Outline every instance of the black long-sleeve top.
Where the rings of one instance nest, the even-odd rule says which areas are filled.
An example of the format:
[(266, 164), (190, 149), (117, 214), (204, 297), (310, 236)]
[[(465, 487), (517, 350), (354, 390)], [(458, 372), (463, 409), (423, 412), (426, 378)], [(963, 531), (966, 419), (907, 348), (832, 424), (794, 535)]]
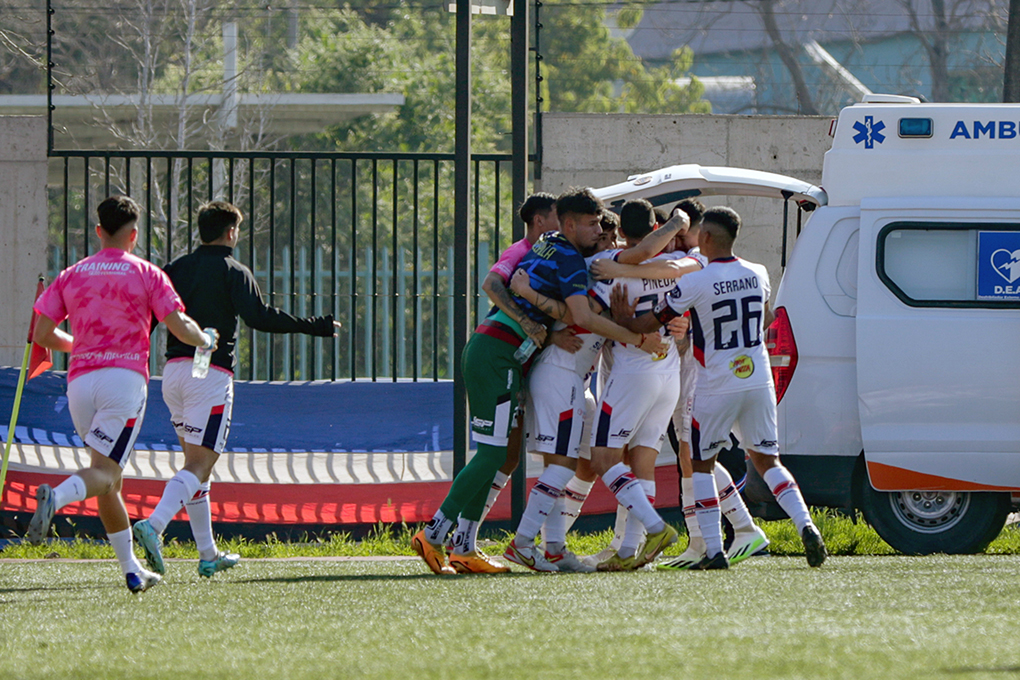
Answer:
[[(236, 361), (235, 350), (239, 316), (249, 326), (257, 330), (272, 333), (300, 333), (324, 337), (333, 335), (333, 316), (299, 318), (264, 303), (257, 283), (251, 271), (232, 256), (232, 248), (221, 245), (202, 245), (189, 254), (179, 257), (166, 266), (165, 270), (185, 305), (187, 314), (203, 328), (214, 327), (219, 333), (218, 349), (212, 354), (211, 363), (232, 372)], [(167, 334), (167, 359), (194, 356), (195, 348), (182, 342), (172, 334)]]

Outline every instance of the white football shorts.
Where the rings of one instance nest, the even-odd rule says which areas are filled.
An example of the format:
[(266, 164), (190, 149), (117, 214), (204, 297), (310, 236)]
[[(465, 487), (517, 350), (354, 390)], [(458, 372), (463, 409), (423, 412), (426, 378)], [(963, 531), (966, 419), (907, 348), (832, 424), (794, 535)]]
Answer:
[(645, 446), (658, 450), (664, 441), (667, 428), (677, 403), (679, 394), (679, 373), (659, 374), (615, 373), (609, 378), (598, 404), (594, 429), (591, 440), (591, 446), (614, 448)]
[(563, 455), (573, 459), (578, 457), (585, 413), (584, 382), (575, 371), (561, 367), (540, 362), (529, 372), (525, 413), (527, 452)]
[(147, 397), (147, 385), (144, 375), (126, 368), (110, 367), (97, 369), (79, 376), (69, 383), (67, 393), (69, 410), (77, 433), (86, 445), (117, 463), (122, 468), (126, 465), (142, 425)]
[(191, 376), (192, 360), (185, 358), (168, 362), (164, 368), (163, 383), (163, 398), (170, 412), (171, 423), (179, 437), (189, 444), (201, 446), (222, 454), (229, 432), (234, 394), (232, 374), (212, 366), (203, 380)]
[(715, 395), (698, 394), (694, 400), (691, 445), (693, 460), (706, 460), (715, 456), (730, 444), (730, 431), (734, 432), (745, 450), (753, 450), (766, 455), (779, 455), (775, 390), (770, 384), (745, 391)]

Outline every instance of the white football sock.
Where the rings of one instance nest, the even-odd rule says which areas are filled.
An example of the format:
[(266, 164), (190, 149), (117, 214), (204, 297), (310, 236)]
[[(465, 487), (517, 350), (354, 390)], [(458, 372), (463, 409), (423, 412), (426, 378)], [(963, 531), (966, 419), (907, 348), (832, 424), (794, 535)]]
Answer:
[(581, 512), (582, 507), (594, 484), (594, 480), (589, 482), (584, 481), (575, 476), (568, 483), (564, 489), (563, 500), (563, 511), (565, 522), (564, 533), (569, 532)]
[(626, 529), (626, 525), (630, 514), (628, 510), (625, 506), (618, 502), (614, 527), (614, 532), (613, 537), (609, 546), (610, 550), (618, 551), (622, 544)]
[[(634, 555), (644, 539), (646, 535), (645, 527), (638, 520), (634, 513), (629, 513), (626, 524), (624, 538), (618, 551), (619, 556), (625, 558)], [(639, 480), (648, 500), (654, 507), (655, 493), (655, 482), (652, 480), (646, 480)]]
[(731, 475), (723, 465), (717, 463), (714, 468), (714, 475), (720, 502), (720, 507), (722, 514), (732, 525), (735, 531), (745, 531), (753, 526), (753, 520), (739, 492), (734, 485)]
[(196, 493), (185, 505), (189, 520), (190, 527), (200, 555), (200, 559), (208, 561), (214, 560), (218, 554), (211, 523), (210, 482), (207, 481), (201, 485)]
[(806, 527), (813, 524), (808, 509), (797, 484), (793, 477), (784, 466), (778, 464), (765, 472), (763, 479), (769, 487), (779, 504), (793, 521), (799, 533)]
[(508, 483), (510, 476), (501, 471), (497, 471), (493, 480), (479, 524), (484, 521), (497, 499), (499, 495)]
[(682, 505), (685, 524), (687, 528), (690, 539), (701, 537), (701, 530), (696, 517), (695, 508), (695, 499), (692, 478), (685, 478), (681, 478), (682, 497), (681, 501)]
[(723, 551), (723, 542), (721, 528), (721, 516), (718, 497), (713, 474), (694, 472), (692, 478), (695, 500), (695, 511), (697, 519), (706, 548), (707, 556), (712, 557)]
[(619, 502), (627, 508), (629, 512), (636, 515), (639, 520), (651, 534), (658, 533), (664, 529), (665, 523), (649, 502), (640, 482), (628, 466), (621, 462), (613, 466), (602, 478), (607, 487), (613, 492)]
[(198, 478), (188, 470), (183, 469), (167, 482), (160, 500), (148, 519), (152, 527), (157, 533), (162, 534), (168, 524), (173, 518), (196, 493), (201, 484)]
[(426, 539), (433, 545), (442, 545), (446, 537), (454, 523), (452, 519), (447, 519), (440, 508), (435, 514), (424, 530)]
[(110, 543), (114, 550), (118, 561), (124, 574), (135, 573), (142, 571), (142, 566), (134, 554), (133, 549), (132, 531), (130, 527), (119, 532), (106, 534)]
[(564, 513), (566, 489), (562, 494), (557, 498), (541, 530), (542, 545), (548, 554), (558, 555), (564, 553), (566, 536), (566, 517)]
[(71, 475), (53, 489), (53, 496), (55, 509), (59, 509), (71, 503), (86, 500), (86, 487), (83, 479), (77, 475)]
[(532, 544), (552, 510), (556, 500), (562, 495), (564, 488), (573, 476), (573, 471), (566, 467), (559, 465), (549, 465), (536, 482), (529, 495), (528, 503), (517, 530), (515, 541), (519, 547)]
[(453, 537), (453, 552), (460, 555), (464, 555), (476, 550), (476, 540), (479, 522), (461, 517), (458, 520), (458, 525)]

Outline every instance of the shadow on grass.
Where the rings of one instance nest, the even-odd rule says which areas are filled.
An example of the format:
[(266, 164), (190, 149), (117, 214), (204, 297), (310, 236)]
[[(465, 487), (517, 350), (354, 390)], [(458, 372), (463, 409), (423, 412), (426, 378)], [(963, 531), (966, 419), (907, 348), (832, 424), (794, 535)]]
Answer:
[(508, 572), (499, 574), (447, 575), (437, 575), (430, 573), (408, 574), (322, 574), (299, 576), (258, 578), (235, 580), (228, 582), (232, 584), (277, 583), (299, 583), (361, 581), (408, 581), (432, 579), (447, 582), (481, 578), (498, 578), (502, 579), (520, 577), (534, 577), (534, 573)]

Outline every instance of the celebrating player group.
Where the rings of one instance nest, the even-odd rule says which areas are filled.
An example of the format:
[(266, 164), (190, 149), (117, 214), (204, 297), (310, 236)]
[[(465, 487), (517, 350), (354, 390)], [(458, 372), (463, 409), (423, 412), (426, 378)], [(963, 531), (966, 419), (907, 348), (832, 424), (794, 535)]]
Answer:
[[(478, 527), (518, 461), (513, 454), (523, 427), (527, 452), (541, 455), (546, 467), (530, 492), (526, 509), (503, 559), (538, 572), (630, 571), (652, 563), (679, 535), (655, 510), (655, 460), (670, 428), (678, 431), (683, 509), (690, 542), (681, 556), (655, 565), (662, 570), (725, 569), (767, 547), (768, 539), (754, 523), (727, 470), (715, 460), (735, 434), (753, 465), (798, 529), (810, 567), (821, 566), (828, 553), (793, 477), (779, 460), (775, 390), (763, 337), (771, 318), (769, 278), (765, 267), (735, 257), (732, 250), (741, 225), (739, 214), (727, 207), (707, 208), (692, 198), (677, 203), (670, 216), (659, 216), (647, 200), (631, 200), (622, 206), (617, 217), (589, 189), (573, 189), (560, 196), (533, 194), (519, 211), (529, 230), (525, 238), (509, 247), (491, 271), (484, 287), (495, 306), (470, 338), (462, 357), (476, 455), (456, 477), (445, 500), (428, 525), (413, 537), (413, 548), (434, 573), (501, 573), (511, 567), (475, 549)], [(566, 534), (599, 476), (619, 502), (614, 542), (600, 554), (581, 558), (566, 550)], [(733, 542), (724, 550), (722, 516), (733, 526)], [(597, 400), (591, 393), (591, 377), (597, 368)]]
[[(690, 540), (683, 555), (655, 566), (661, 569), (724, 569), (767, 547), (767, 538), (754, 524), (730, 475), (715, 460), (734, 432), (754, 466), (798, 528), (810, 566), (820, 566), (828, 554), (796, 484), (778, 458), (775, 390), (762, 336), (769, 321), (770, 284), (765, 268), (732, 255), (741, 220), (731, 208), (708, 208), (689, 198), (675, 205), (671, 216), (658, 216), (646, 200), (627, 201), (616, 215), (587, 189), (573, 189), (558, 197), (541, 193), (531, 196), (519, 210), (528, 234), (505, 251), (482, 284), (495, 306), (470, 337), (461, 359), (477, 453), (452, 482), (449, 493), (431, 521), (411, 539), (415, 551), (435, 574), (507, 572), (510, 566), (475, 549), (478, 528), (518, 462), (521, 441), (546, 463), (503, 560), (540, 572), (630, 571), (652, 563), (679, 535), (655, 510), (655, 461), (670, 429), (677, 432), (684, 515)], [(214, 201), (198, 210), (201, 247), (160, 269), (133, 255), (140, 209), (130, 198), (115, 195), (99, 204), (97, 233), (103, 249), (63, 271), (36, 302), (35, 343), (69, 353), (68, 402), (76, 431), (90, 451), (91, 464), (53, 487), (40, 485), (27, 539), (37, 544), (48, 534), (55, 511), (68, 504), (96, 496), (101, 519), (131, 591), (140, 593), (158, 582), (164, 572), (161, 535), (172, 518), (185, 506), (200, 554), (198, 572), (208, 578), (237, 564), (239, 556), (218, 551), (211, 526), (209, 478), (229, 434), (238, 318), (259, 331), (330, 336), (339, 325), (331, 316), (300, 319), (264, 304), (252, 273), (232, 257), (243, 215), (233, 204)], [(150, 516), (131, 525), (120, 492), (122, 473), (142, 423), (147, 395), (150, 331), (160, 321), (169, 329), (163, 394), (186, 458)], [(566, 535), (599, 477), (618, 500), (616, 532), (608, 549), (581, 559), (566, 549)], [(212, 370), (196, 370), (196, 347), (208, 352)], [(733, 527), (733, 540), (724, 551), (721, 517)], [(148, 569), (134, 556), (133, 541), (142, 546)], [(597, 400), (589, 384), (597, 368)], [(67, 319), (71, 333), (58, 328)]]

